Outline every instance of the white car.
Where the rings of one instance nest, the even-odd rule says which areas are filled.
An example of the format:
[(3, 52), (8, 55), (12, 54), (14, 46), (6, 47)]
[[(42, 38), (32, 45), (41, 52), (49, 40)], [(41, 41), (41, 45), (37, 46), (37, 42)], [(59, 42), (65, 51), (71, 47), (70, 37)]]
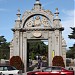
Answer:
[(18, 70), (14, 67), (9, 65), (10, 66), (6, 66), (2, 65), (1, 67), (0, 65), (0, 75), (22, 75), (22, 71)]

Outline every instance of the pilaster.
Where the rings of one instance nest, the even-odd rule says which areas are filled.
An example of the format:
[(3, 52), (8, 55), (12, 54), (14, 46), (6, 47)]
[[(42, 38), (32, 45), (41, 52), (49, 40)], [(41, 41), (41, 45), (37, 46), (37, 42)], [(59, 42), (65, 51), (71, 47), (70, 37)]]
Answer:
[(15, 31), (14, 36), (14, 42), (13, 40), (14, 44), (14, 56), (19, 56), (20, 54), (20, 45), (19, 47), (20, 43), (19, 39), (20, 41), (19, 36), (19, 31)]
[(23, 32), (20, 32), (20, 56), (23, 61)]
[(23, 56), (24, 68), (25, 73), (27, 70), (27, 41), (26, 32), (24, 32), (23, 35)]
[(49, 32), (48, 45), (48, 65), (51, 66), (52, 66), (52, 36), (51, 32)]
[(67, 48), (66, 42), (63, 37), (62, 40), (62, 56), (66, 67), (66, 46)]
[(60, 56), (60, 54), (59, 47), (60, 49), (59, 44), (60, 44), (59, 37), (59, 30), (55, 30), (55, 56)]

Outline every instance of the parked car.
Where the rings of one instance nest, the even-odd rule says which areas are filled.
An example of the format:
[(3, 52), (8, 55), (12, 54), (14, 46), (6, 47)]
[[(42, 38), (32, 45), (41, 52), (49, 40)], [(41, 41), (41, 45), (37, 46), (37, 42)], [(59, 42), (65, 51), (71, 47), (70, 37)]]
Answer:
[(5, 66), (7, 65), (1, 65), (0, 67), (0, 71), (1, 75), (21, 75), (22, 73), (22, 71), (18, 70), (14, 67), (9, 65)]
[(66, 69), (62, 67), (54, 66), (45, 68), (41, 71), (28, 72), (27, 75), (74, 75), (74, 71), (71, 71)]

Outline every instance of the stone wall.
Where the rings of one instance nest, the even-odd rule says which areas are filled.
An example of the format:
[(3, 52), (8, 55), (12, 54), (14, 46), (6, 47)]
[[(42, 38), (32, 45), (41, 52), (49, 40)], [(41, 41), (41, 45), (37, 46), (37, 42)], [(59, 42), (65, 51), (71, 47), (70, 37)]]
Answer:
[(1, 59), (0, 61), (0, 65), (9, 65), (9, 60)]

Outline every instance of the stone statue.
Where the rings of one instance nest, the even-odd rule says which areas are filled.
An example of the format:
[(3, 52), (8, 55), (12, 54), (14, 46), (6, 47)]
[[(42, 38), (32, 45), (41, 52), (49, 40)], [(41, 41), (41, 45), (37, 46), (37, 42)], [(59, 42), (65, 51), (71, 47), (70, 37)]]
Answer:
[(34, 27), (41, 26), (41, 21), (40, 16), (36, 16), (34, 22)]

